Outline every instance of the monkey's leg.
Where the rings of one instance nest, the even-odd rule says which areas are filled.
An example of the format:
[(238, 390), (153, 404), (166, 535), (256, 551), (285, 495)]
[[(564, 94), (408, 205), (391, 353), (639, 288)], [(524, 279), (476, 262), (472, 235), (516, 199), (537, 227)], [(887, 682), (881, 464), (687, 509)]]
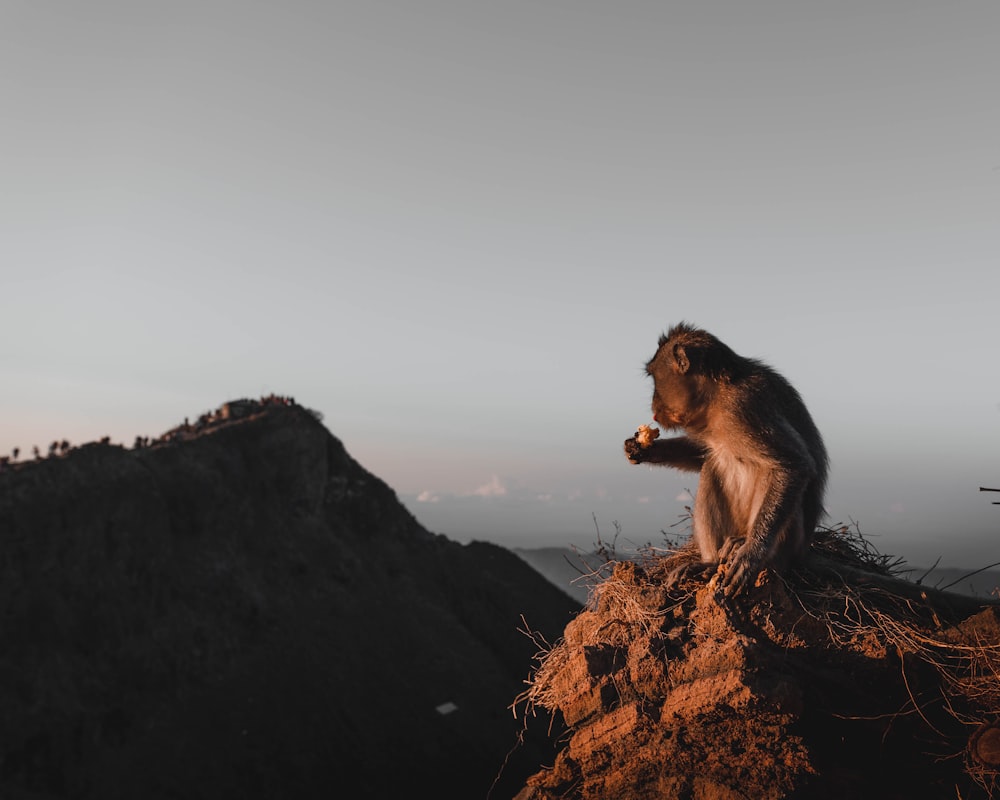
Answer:
[(788, 545), (785, 540), (796, 531), (801, 532), (801, 502), (802, 482), (787, 475), (769, 488), (748, 536), (740, 542), (726, 543), (728, 554), (725, 570), (721, 580), (723, 592), (728, 597), (734, 597), (744, 592), (756, 579), (762, 569), (782, 560), (780, 550)]

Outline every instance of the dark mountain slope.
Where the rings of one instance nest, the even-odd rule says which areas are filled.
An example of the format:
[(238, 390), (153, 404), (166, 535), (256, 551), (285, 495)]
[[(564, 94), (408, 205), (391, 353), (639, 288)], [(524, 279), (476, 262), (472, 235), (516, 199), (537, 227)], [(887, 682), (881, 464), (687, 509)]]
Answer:
[[(0, 478), (0, 796), (99, 798), (333, 797), (350, 790), (353, 797), (406, 796), (425, 786), (441, 797), (484, 798), (521, 728), (507, 709), (522, 687), (535, 647), (519, 630), (522, 613), (532, 628), (555, 638), (579, 607), (514, 555), (498, 547), (477, 543), (464, 547), (423, 530), (384, 483), (363, 469), (309, 412), (295, 405), (250, 403), (238, 419), (216, 413), (138, 450), (93, 443), (59, 456), (4, 468)], [(508, 798), (532, 771), (552, 758), (548, 737), (528, 731), (491, 796)]]

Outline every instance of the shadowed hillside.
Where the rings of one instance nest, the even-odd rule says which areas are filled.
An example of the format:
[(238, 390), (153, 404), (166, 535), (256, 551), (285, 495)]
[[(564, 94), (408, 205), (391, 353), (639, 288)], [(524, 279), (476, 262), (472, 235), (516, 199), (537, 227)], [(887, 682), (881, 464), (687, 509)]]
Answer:
[(554, 638), (580, 607), (511, 553), (489, 544), (460, 545), (422, 529), (385, 484), (358, 465), (310, 412), (291, 403), (235, 403), (129, 450), (104, 442), (53, 451), (49, 458), (2, 466), (0, 481), (0, 796), (19, 798), (315, 798), (408, 796), (418, 787), (432, 787), (437, 798), (485, 798), (509, 751), (515, 749), (491, 796), (507, 798), (554, 752), (543, 723), (514, 748), (521, 727), (508, 710), (526, 678), (535, 646), (519, 629), (526, 623)]

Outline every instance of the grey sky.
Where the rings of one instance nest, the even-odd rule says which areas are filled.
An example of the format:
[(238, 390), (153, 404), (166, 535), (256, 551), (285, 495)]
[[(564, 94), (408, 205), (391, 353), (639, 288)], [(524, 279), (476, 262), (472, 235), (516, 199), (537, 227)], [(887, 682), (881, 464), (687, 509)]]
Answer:
[(155, 435), (230, 398), (277, 392), (323, 412), (327, 426), (362, 464), (388, 482), (427, 527), (458, 539), (487, 538), (507, 544), (591, 543), (595, 513), (606, 534), (618, 519), (627, 538), (645, 542), (678, 518), (691, 477), (627, 464), (620, 443), (648, 417), (649, 385), (641, 370), (663, 329), (682, 318), (705, 326), (741, 353), (766, 359), (800, 388), (832, 452), (830, 522), (855, 520), (880, 548), (915, 562), (978, 566), (999, 559), (1000, 510), (977, 487), (998, 484), (1000, 241), (1000, 6), (994, 3), (286, 2), (0, 2), (0, 261), (7, 333), (0, 342), (0, 452), (51, 442)]

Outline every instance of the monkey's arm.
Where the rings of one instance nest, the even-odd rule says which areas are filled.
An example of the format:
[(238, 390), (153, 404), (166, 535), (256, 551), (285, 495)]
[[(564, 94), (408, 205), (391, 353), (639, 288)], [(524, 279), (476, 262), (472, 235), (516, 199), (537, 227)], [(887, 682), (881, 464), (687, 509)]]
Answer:
[(699, 443), (687, 437), (677, 437), (666, 439), (658, 439), (643, 447), (634, 436), (623, 443), (626, 456), (631, 463), (636, 464), (646, 463), (668, 465), (685, 471), (700, 472), (708, 450)]

